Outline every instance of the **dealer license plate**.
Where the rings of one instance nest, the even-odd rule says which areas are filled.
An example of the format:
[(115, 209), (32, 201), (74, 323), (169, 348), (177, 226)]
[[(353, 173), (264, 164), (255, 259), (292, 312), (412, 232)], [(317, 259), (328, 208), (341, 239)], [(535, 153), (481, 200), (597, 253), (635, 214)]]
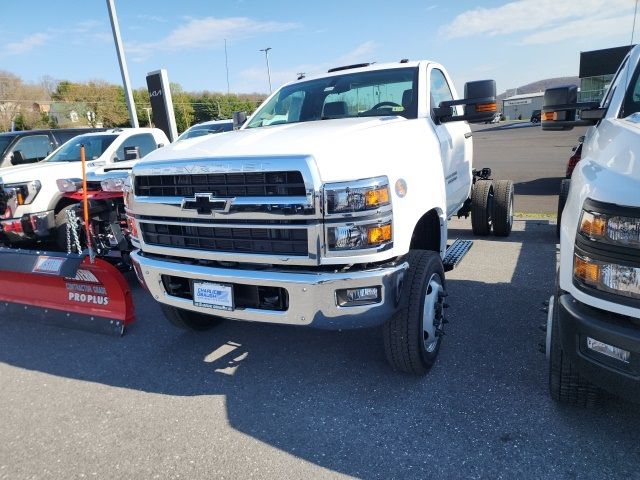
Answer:
[(195, 306), (222, 310), (231, 311), (234, 309), (233, 296), (233, 290), (231, 285), (203, 282), (193, 282), (193, 302)]

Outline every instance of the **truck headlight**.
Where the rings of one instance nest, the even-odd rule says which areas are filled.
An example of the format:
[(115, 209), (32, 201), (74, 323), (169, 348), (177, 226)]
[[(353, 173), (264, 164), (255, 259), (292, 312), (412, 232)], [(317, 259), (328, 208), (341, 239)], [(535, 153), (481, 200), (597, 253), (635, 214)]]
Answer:
[(392, 231), (391, 222), (381, 224), (377, 223), (373, 224), (359, 225), (352, 224), (342, 225), (328, 228), (328, 244), (330, 250), (339, 250), (364, 249), (376, 247), (389, 242), (392, 240)]
[(21, 183), (9, 184), (5, 185), (5, 190), (9, 193), (14, 192), (16, 197), (18, 206), (23, 205), (27, 205), (33, 202), (33, 201), (41, 189), (41, 183), (38, 179), (33, 181)]
[(607, 261), (596, 260), (580, 254), (574, 253), (574, 279), (580, 283), (595, 289), (619, 295), (636, 299), (640, 299), (640, 268), (618, 264)]
[(82, 189), (82, 179), (74, 178), (70, 178), (68, 179), (61, 179), (55, 180), (59, 191), (63, 193), (73, 193)]
[(123, 192), (125, 188), (125, 182), (126, 178), (119, 177), (121, 178), (112, 178), (106, 179), (101, 181), (101, 187), (103, 191), (108, 192)]
[(387, 177), (378, 177), (352, 182), (347, 182), (326, 184), (325, 188), (326, 214), (335, 214), (359, 212), (376, 209), (385, 206), (390, 205), (390, 193), (388, 181)]
[(584, 209), (581, 216), (579, 227), (579, 233), (584, 236), (592, 240), (628, 247), (640, 248), (640, 217), (635, 217), (589, 211), (589, 205), (585, 205)]

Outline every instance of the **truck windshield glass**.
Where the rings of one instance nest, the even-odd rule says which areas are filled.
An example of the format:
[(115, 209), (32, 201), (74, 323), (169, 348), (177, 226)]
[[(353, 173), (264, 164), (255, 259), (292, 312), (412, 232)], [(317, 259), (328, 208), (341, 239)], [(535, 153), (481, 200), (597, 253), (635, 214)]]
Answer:
[(212, 124), (206, 125), (194, 126), (190, 128), (179, 136), (177, 140), (182, 140), (213, 134), (225, 132), (233, 130), (233, 123), (229, 122), (229, 123)]
[(85, 156), (87, 161), (97, 160), (119, 135), (93, 135), (87, 136), (81, 135), (71, 140), (64, 145), (55, 153), (49, 157), (46, 161), (51, 162), (73, 162), (80, 161), (80, 147), (83, 143), (85, 147)]
[(0, 155), (1, 157), (4, 153), (6, 149), (13, 140), (13, 137), (6, 137), (4, 138), (0, 138)]
[(635, 113), (640, 112), (640, 66), (638, 66), (632, 76), (629, 86), (626, 92), (622, 110), (620, 113), (620, 117), (626, 117)]
[(339, 75), (297, 83), (283, 87), (257, 112), (246, 128), (252, 128), (280, 124), (344, 118), (397, 115), (409, 118), (417, 118), (417, 68), (399, 68)]

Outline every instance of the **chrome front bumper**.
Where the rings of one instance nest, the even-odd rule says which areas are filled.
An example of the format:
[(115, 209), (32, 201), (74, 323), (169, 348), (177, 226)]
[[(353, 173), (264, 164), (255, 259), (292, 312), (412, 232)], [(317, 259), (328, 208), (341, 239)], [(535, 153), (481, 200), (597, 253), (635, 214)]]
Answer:
[[(130, 255), (138, 277), (157, 301), (182, 309), (213, 315), (235, 320), (306, 326), (333, 330), (369, 327), (383, 324), (396, 310), (399, 302), (403, 276), (408, 267), (406, 262), (394, 266), (361, 271), (339, 273), (306, 271), (284, 271), (280, 270), (262, 271), (199, 266), (160, 260), (144, 256), (138, 250)], [(162, 274), (195, 280), (257, 286), (279, 287), (287, 290), (289, 302), (287, 311), (278, 311), (247, 308), (230, 311), (216, 310), (195, 306), (191, 300), (170, 295), (163, 285)], [(337, 304), (336, 291), (341, 289), (369, 287), (381, 287), (380, 302), (369, 305), (342, 307)]]

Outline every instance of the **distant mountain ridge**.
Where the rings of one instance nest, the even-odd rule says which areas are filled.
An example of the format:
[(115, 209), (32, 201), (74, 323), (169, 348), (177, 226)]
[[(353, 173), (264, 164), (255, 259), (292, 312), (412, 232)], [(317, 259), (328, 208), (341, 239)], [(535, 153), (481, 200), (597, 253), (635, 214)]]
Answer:
[(497, 99), (500, 100), (516, 95), (540, 92), (544, 92), (545, 89), (559, 86), (570, 85), (580, 86), (580, 79), (576, 76), (567, 76), (565, 77), (559, 77), (540, 80), (524, 85), (514, 89), (508, 89), (502, 94), (498, 95)]

